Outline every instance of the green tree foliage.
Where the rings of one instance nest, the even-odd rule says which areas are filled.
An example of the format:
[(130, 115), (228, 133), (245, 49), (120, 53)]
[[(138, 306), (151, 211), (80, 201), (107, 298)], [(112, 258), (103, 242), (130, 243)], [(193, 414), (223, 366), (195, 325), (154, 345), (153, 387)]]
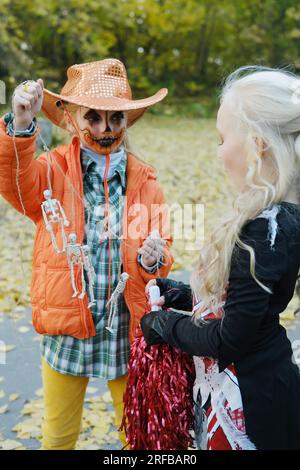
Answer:
[(39, 0), (0, 0), (0, 79), (4, 80), (9, 91), (18, 83), (28, 78), (42, 77), (47, 88), (58, 92), (66, 80), (66, 68), (75, 63), (86, 62), (112, 56), (120, 58), (128, 67), (131, 81), (134, 85), (134, 93), (136, 97), (155, 92), (159, 86), (169, 87), (170, 95), (178, 100), (213, 91), (223, 76), (240, 65), (258, 63), (273, 66), (284, 66), (292, 64), (296, 69), (300, 69), (300, 7), (299, 0), (95, 0), (51, 0), (43, 2)]

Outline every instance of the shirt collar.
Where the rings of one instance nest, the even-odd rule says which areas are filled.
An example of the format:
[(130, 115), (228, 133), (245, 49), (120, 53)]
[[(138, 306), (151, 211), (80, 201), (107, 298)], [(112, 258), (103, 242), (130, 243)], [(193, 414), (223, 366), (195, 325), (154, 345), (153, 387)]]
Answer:
[[(92, 151), (81, 146), (81, 160), (82, 166), (83, 176), (87, 173), (97, 173), (103, 181), (103, 177), (105, 165), (105, 160), (102, 156), (103, 160), (98, 165), (99, 159), (99, 155)], [(108, 180), (109, 181), (114, 177), (116, 173), (120, 176), (121, 184), (124, 190), (126, 187), (126, 175), (127, 155), (123, 145), (117, 151), (111, 154), (111, 162)]]

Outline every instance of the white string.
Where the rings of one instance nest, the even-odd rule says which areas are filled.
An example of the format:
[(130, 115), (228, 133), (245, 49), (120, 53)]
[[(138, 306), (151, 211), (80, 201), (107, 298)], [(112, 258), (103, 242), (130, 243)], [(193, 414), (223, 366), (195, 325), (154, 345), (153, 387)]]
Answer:
[(158, 277), (160, 277), (160, 270), (161, 266), (166, 266), (167, 262), (163, 260), (161, 260), (162, 254), (163, 256), (164, 251), (161, 250), (161, 238), (158, 230), (153, 230), (150, 235), (151, 239), (154, 243), (154, 250), (152, 250), (158, 254), (154, 257), (156, 257), (156, 261), (154, 265), (156, 269), (157, 272), (158, 270)]
[[(16, 159), (16, 178), (15, 180), (19, 199), (24, 216), (26, 216), (26, 210), (23, 202), (19, 180), (20, 164), (20, 160), (17, 147), (16, 138), (16, 133), (15, 126), (13, 123), (13, 133), (12, 137), (13, 143)], [(69, 178), (65, 174), (55, 158), (52, 159), (56, 165), (66, 179), (72, 193), (72, 225), (76, 234), (75, 217), (75, 210), (74, 191), (78, 196), (82, 200), (81, 196), (77, 194), (77, 192)], [(51, 151), (47, 145), (41, 134), (38, 135), (43, 145), (44, 151), (46, 152), (47, 164), (47, 177), (49, 188), (52, 195), (51, 172)], [(23, 232), (22, 230), (19, 236), (18, 243), (19, 255), (21, 264), (21, 268), (24, 280), (27, 278), (24, 267), (22, 248), (21, 241), (21, 237)], [(21, 294), (16, 304), (17, 307), (22, 300), (22, 296), (26, 291), (27, 286), (25, 282), (21, 291)], [(33, 120), (34, 117), (30, 109), (29, 112)], [(12, 110), (13, 108), (13, 103), (14, 93), (12, 99)], [(90, 212), (90, 208), (88, 204), (87, 210)], [(24, 81), (20, 86), (24, 84), (29, 81)], [(88, 216), (88, 221), (90, 218), (90, 213)], [(63, 230), (63, 225), (61, 225), (61, 226)]]
[[(13, 135), (12, 137), (14, 149), (16, 157), (16, 180), (15, 178), (19, 198), (23, 213), (24, 216), (26, 216), (26, 211), (23, 202), (21, 194), (21, 191), (19, 183), (19, 178), (20, 164), (17, 149), (16, 140), (15, 127), (13, 124)], [(21, 264), (21, 268), (24, 281), (27, 277), (24, 269), (22, 248), (21, 239), (22, 234), (26, 231), (22, 231), (19, 233), (18, 242), (18, 247), (20, 260)], [(16, 303), (17, 307), (20, 303), (25, 292), (27, 287), (26, 283), (24, 283), (19, 298)], [(13, 100), (14, 95), (13, 93), (12, 100)], [(12, 108), (13, 110), (13, 105)]]
[[(40, 133), (37, 136), (41, 141), (43, 145), (43, 148), (46, 153), (47, 159), (47, 176), (49, 188), (52, 193), (51, 174), (51, 159), (66, 180), (72, 194), (72, 226), (75, 233), (76, 233), (76, 228), (75, 219), (76, 221), (75, 204), (74, 195), (76, 195), (80, 201), (82, 201), (88, 213), (88, 223), (89, 225), (91, 208), (89, 203), (83, 199), (72, 183), (70, 178), (66, 175), (54, 156)], [(24, 215), (26, 215), (25, 208), (23, 204), (21, 193), (18, 181), (18, 173), (17, 171), (16, 180), (20, 202), (21, 203)], [(19, 168), (19, 157), (15, 143), (14, 144), (17, 162), (17, 168)], [(14, 133), (14, 140), (15, 138), (15, 129), (13, 129)], [(32, 118), (34, 117), (31, 112)]]
[[(57, 161), (52, 152), (43, 138), (40, 132), (37, 136), (43, 144), (43, 148), (46, 153), (47, 165), (47, 177), (49, 189), (50, 189), (52, 195), (51, 170), (51, 161), (53, 161), (55, 165), (66, 180), (72, 194), (72, 226), (75, 233), (76, 233), (76, 226), (75, 222), (76, 218), (74, 196), (76, 195), (83, 204), (84, 207), (87, 211), (87, 229), (86, 233), (87, 237), (87, 243), (90, 247), (90, 235), (89, 230), (91, 214), (91, 206), (84, 196), (83, 199), (72, 183), (70, 179), (64, 172), (60, 165)], [(24, 216), (26, 216), (26, 210), (24, 206), (19, 183), (19, 177), (20, 165), (19, 156), (16, 143), (16, 137), (15, 128), (13, 125), (13, 142), (16, 159), (16, 183), (19, 199)], [(160, 277), (160, 267), (167, 265), (167, 262), (161, 261), (159, 255), (155, 265), (158, 272), (158, 277)], [(21, 266), (23, 274), (23, 278), (26, 279), (26, 276), (24, 268), (21, 244), (19, 238), (19, 247)], [(153, 239), (155, 245), (154, 249), (158, 254), (160, 251), (160, 246), (159, 239)], [(130, 244), (124, 238), (122, 241), (126, 246), (130, 247)], [(112, 235), (116, 237), (117, 235), (110, 229), (108, 236)], [(26, 283), (23, 286), (23, 294), (26, 289)], [(31, 111), (29, 110), (33, 121), (34, 117)], [(20, 295), (17, 305), (19, 305), (21, 299)], [(25, 81), (20, 84), (20, 86), (24, 84), (29, 81)]]

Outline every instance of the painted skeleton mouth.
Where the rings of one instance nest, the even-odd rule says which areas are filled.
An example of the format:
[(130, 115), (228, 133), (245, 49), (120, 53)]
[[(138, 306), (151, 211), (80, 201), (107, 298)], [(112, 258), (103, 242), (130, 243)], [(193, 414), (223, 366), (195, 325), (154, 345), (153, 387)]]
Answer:
[(99, 144), (103, 147), (109, 147), (113, 145), (113, 144), (117, 139), (113, 137), (104, 137), (106, 138), (99, 139), (93, 138), (94, 141)]

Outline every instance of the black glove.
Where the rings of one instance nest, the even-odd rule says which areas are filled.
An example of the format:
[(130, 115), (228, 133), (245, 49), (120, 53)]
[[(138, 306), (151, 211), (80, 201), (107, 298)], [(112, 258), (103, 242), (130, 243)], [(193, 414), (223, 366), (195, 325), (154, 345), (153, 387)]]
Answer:
[(165, 343), (163, 336), (165, 326), (167, 322), (170, 317), (178, 316), (184, 316), (184, 315), (174, 311), (170, 310), (161, 310), (157, 311), (154, 311), (144, 315), (141, 320), (140, 324), (143, 334), (148, 345), (152, 345)]
[(193, 307), (193, 298), (192, 291), (190, 286), (181, 282), (166, 278), (156, 278), (156, 285), (160, 288), (160, 292), (161, 296), (164, 296), (165, 300), (163, 307), (186, 311), (192, 311)]

